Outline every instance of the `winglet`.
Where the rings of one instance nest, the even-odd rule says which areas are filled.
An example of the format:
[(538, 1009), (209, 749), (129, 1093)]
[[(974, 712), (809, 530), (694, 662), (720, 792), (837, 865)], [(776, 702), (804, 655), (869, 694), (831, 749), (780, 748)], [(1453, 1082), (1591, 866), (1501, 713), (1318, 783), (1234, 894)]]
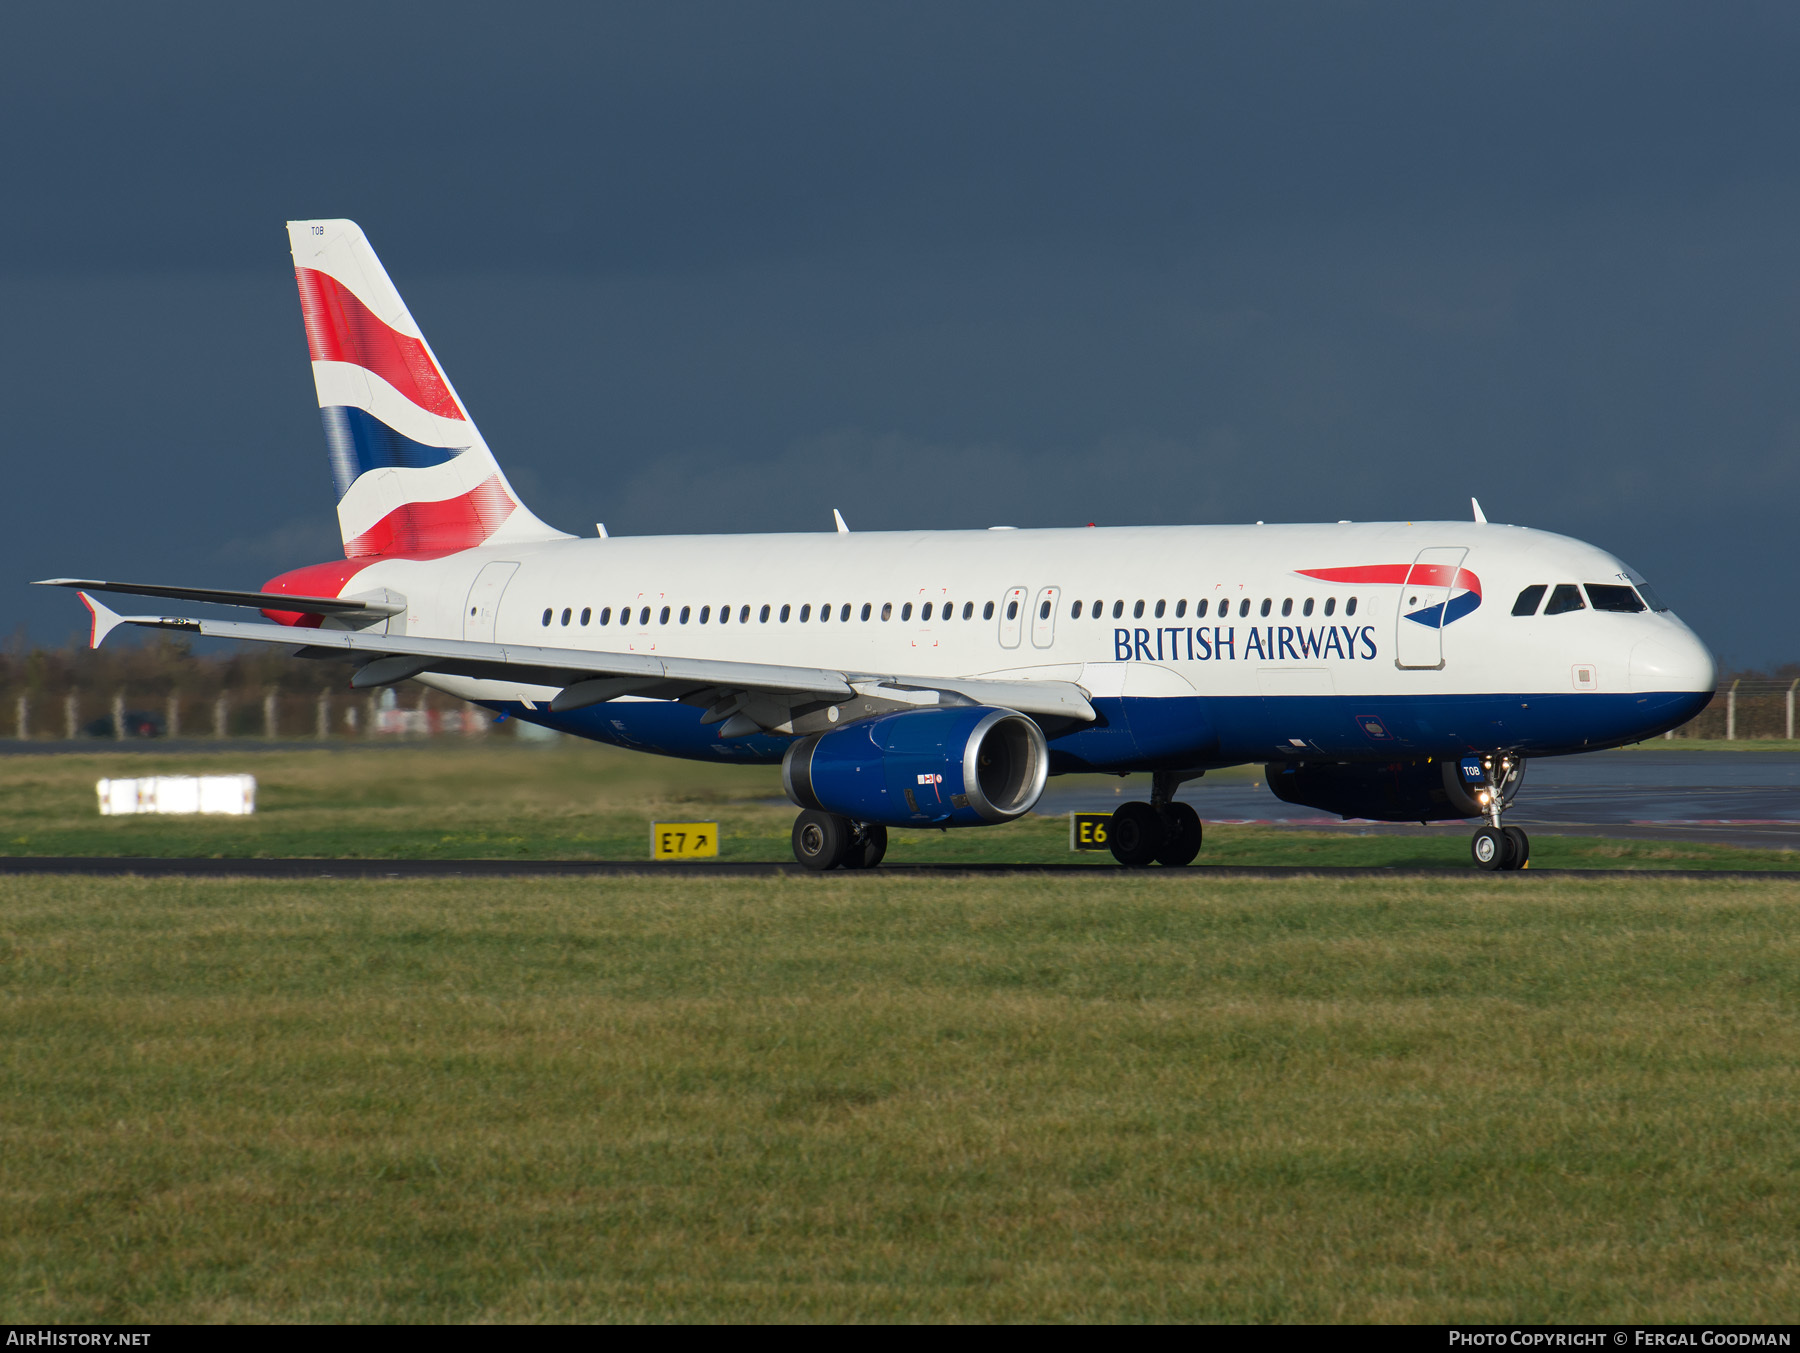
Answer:
[(98, 601), (89, 592), (79, 590), (78, 595), (89, 611), (92, 619), (90, 639), (90, 647), (96, 649), (100, 647), (109, 633), (119, 625), (125, 622), (125, 618)]
[(832, 509), (835, 526), (837, 533), (849, 533), (850, 528), (847, 525), (840, 511), (835, 507)]
[(1471, 497), (1474, 521), (1479, 524), (1487, 524), (1487, 520), (1477, 498)]

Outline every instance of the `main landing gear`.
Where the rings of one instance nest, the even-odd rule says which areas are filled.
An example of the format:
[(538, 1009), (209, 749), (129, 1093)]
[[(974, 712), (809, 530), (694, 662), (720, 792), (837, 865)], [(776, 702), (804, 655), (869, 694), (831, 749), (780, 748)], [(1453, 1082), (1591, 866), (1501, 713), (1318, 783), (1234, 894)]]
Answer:
[(822, 872), (838, 868), (853, 869), (873, 869), (882, 861), (888, 844), (887, 828), (878, 824), (858, 823), (840, 815), (805, 809), (796, 818), (792, 831), (792, 845), (797, 861), (810, 870)]
[(1530, 848), (1529, 838), (1521, 828), (1502, 826), (1501, 817), (1506, 803), (1516, 786), (1514, 782), (1523, 772), (1523, 761), (1508, 754), (1493, 754), (1479, 757), (1484, 773), (1482, 782), (1472, 788), (1473, 798), (1488, 822), (1476, 832), (1471, 841), (1471, 856), (1477, 868), (1487, 871), (1515, 870), (1527, 867)]
[(1157, 771), (1152, 778), (1152, 802), (1127, 802), (1114, 811), (1109, 831), (1109, 846), (1117, 861), (1128, 868), (1144, 867), (1154, 862), (1173, 867), (1189, 865), (1202, 848), (1203, 830), (1201, 821), (1192, 806), (1174, 801), (1173, 796), (1180, 783), (1196, 775)]

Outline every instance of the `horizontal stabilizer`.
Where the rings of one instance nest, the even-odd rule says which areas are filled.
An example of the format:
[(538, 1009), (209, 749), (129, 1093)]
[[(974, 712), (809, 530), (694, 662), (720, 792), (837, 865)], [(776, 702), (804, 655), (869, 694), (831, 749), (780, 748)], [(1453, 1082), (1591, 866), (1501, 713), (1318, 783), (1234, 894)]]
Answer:
[(47, 579), (34, 584), (75, 588), (88, 592), (104, 592), (279, 611), (333, 615), (389, 616), (403, 613), (407, 609), (403, 603), (345, 598), (331, 598), (256, 591), (182, 587), (79, 579)]

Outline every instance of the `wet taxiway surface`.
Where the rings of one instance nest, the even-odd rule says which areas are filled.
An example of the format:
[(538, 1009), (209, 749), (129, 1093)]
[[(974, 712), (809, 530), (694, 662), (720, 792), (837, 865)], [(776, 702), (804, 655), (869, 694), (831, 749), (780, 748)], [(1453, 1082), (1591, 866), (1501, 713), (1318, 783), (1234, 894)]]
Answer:
[[(1528, 764), (1524, 783), (1505, 820), (1533, 832), (1689, 840), (1767, 848), (1800, 849), (1800, 753), (1633, 750), (1534, 760)], [(1469, 825), (1459, 822), (1424, 827), (1348, 821), (1276, 799), (1259, 776), (1253, 783), (1238, 779), (1204, 779), (1184, 785), (1177, 797), (1193, 806), (1203, 820), (1356, 831), (1464, 832)], [(1128, 799), (1148, 797), (1148, 777), (1133, 776), (1108, 789), (1104, 781), (1051, 782), (1036, 811), (1048, 815), (1109, 811)]]

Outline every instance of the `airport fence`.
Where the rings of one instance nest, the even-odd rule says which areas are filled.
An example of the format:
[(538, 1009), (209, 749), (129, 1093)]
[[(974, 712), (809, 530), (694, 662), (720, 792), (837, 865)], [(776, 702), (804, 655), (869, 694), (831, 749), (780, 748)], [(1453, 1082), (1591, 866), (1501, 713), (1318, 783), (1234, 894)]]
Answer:
[(81, 647), (24, 650), (17, 644), (0, 656), (0, 737), (38, 741), (127, 740), (154, 738), (283, 741), (512, 736), (512, 729), (478, 708), (415, 684), (369, 692), (348, 689), (348, 669), (339, 663), (296, 662), (283, 652), (251, 651), (196, 655), (179, 639), (95, 651)]

